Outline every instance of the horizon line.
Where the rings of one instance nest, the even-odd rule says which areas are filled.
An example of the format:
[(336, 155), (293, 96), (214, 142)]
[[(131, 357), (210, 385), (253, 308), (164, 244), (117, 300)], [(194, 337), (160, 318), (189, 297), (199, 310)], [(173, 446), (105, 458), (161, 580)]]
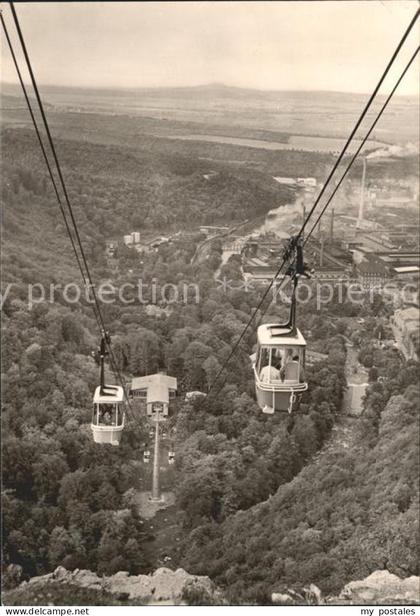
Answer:
[[(333, 89), (293, 88), (277, 89), (261, 88), (249, 86), (241, 86), (223, 83), (224, 82), (211, 82), (183, 85), (142, 85), (134, 86), (112, 85), (85, 85), (79, 84), (65, 85), (54, 83), (45, 83), (40, 82), (39, 87), (70, 89), (93, 90), (118, 90), (125, 91), (148, 90), (180, 90), (206, 88), (223, 88), (235, 90), (246, 90), (258, 93), (307, 93), (311, 92), (337, 94), (367, 95), (370, 93), (366, 91), (338, 90)], [(0, 78), (0, 92), (3, 87), (11, 86), (20, 88), (19, 82), (2, 81)], [(395, 97), (408, 98), (418, 98), (420, 93), (399, 94)], [(378, 93), (378, 97), (385, 96), (388, 93)]]

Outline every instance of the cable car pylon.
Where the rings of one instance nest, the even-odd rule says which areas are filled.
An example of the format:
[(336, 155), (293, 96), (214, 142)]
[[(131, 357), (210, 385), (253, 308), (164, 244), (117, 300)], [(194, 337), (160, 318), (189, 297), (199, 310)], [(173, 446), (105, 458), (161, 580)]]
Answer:
[(150, 498), (150, 501), (154, 503), (160, 503), (164, 501), (163, 497), (160, 492), (160, 457), (159, 444), (160, 446), (159, 437), (159, 411), (157, 414), (155, 425), (155, 433), (154, 454), (153, 467), (152, 486), (152, 490)]

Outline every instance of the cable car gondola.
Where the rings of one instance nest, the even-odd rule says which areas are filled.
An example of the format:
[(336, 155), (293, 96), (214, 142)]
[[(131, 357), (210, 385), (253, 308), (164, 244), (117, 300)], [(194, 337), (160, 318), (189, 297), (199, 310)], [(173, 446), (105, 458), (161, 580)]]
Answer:
[(101, 444), (110, 444), (115, 446), (119, 445), (125, 421), (125, 414), (124, 391), (121, 386), (109, 385), (105, 385), (104, 370), (104, 363), (106, 352), (106, 347), (107, 335), (105, 334), (101, 340), (101, 346), (99, 351), (100, 357), (100, 385), (96, 388), (93, 400), (93, 414), (91, 426), (94, 442)]
[(263, 413), (272, 414), (276, 411), (285, 411), (291, 413), (297, 395), (307, 390), (308, 386), (304, 375), (306, 341), (295, 324), (296, 308), (296, 291), (299, 275), (309, 276), (303, 261), (302, 247), (300, 242), (293, 244), (293, 237), (290, 244), (296, 253), (294, 263), (287, 272), (291, 277), (293, 284), (289, 320), (283, 324), (265, 324), (258, 327), (257, 334), (257, 352), (251, 356), (255, 378), (256, 400)]

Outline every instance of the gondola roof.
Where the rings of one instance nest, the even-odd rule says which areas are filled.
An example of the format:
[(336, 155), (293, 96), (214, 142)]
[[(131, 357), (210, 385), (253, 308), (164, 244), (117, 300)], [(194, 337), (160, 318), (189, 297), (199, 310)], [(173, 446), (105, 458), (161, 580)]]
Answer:
[(306, 346), (306, 341), (301, 333), (297, 328), (295, 335), (288, 335), (288, 329), (282, 327), (275, 323), (268, 323), (258, 327), (257, 335), (258, 341), (260, 345), (275, 346), (279, 345), (284, 346)]
[(99, 386), (96, 388), (93, 401), (94, 403), (103, 404), (109, 404), (123, 402), (124, 398), (124, 392), (122, 386), (115, 386), (105, 385), (104, 389), (101, 393), (101, 387)]

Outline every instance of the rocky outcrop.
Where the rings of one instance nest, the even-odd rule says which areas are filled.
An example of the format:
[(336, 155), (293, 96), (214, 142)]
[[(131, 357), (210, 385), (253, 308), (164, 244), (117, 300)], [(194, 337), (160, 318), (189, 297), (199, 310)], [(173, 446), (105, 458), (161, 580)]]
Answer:
[(310, 584), (310, 586), (303, 588), (301, 592), (297, 592), (293, 590), (289, 589), (285, 592), (281, 593), (272, 592), (271, 599), (272, 603), (279, 605), (320, 605), (325, 604), (320, 590), (315, 584)]
[(403, 579), (385, 570), (378, 570), (373, 573), (363, 580), (353, 581), (346, 585), (337, 597), (323, 597), (319, 588), (312, 584), (298, 592), (288, 589), (281, 593), (277, 592), (272, 593), (271, 599), (273, 604), (282, 605), (373, 605), (379, 604), (386, 605), (400, 604), (405, 605), (418, 605), (420, 601), (420, 578), (415, 576)]
[(414, 576), (402, 579), (395, 575), (385, 570), (379, 570), (374, 572), (365, 579), (351, 582), (345, 586), (338, 598), (353, 604), (397, 604), (408, 605), (420, 603), (420, 577)]
[(78, 570), (70, 571), (60, 566), (53, 572), (49, 574), (32, 578), (28, 582), (24, 582), (15, 591), (22, 587), (27, 589), (46, 585), (50, 582), (79, 587), (94, 591), (102, 591), (119, 600), (138, 601), (142, 604), (156, 605), (163, 604), (174, 605), (183, 603), (188, 594), (218, 603), (222, 603), (222, 596), (220, 592), (208, 577), (191, 575), (182, 569), (173, 570), (166, 568), (159, 568), (153, 574), (132, 576), (127, 571), (120, 571), (114, 575), (101, 577), (88, 570)]
[[(59, 566), (53, 573), (33, 578), (10, 591), (13, 603), (8, 602), (7, 591), (5, 595), (5, 604), (22, 605), (23, 596), (28, 597), (27, 591), (34, 591), (34, 595), (55, 585), (62, 589), (66, 600), (69, 593), (66, 589), (81, 589), (119, 602), (138, 605), (178, 605), (182, 604), (207, 605), (227, 605), (222, 593), (208, 577), (191, 575), (181, 568), (174, 571), (167, 568), (160, 568), (150, 575), (131, 576), (128, 572), (121, 571), (112, 576), (101, 577), (88, 570), (79, 570), (69, 571)], [(390, 605), (394, 604), (407, 605), (416, 605), (420, 603), (420, 578), (415, 576), (402, 579), (384, 570), (378, 570), (364, 579), (348, 583), (336, 597), (323, 597), (318, 587), (312, 584), (300, 590), (285, 589), (280, 592), (272, 592), (271, 599), (273, 604), (282, 605)], [(57, 604), (52, 601), (49, 605)]]

